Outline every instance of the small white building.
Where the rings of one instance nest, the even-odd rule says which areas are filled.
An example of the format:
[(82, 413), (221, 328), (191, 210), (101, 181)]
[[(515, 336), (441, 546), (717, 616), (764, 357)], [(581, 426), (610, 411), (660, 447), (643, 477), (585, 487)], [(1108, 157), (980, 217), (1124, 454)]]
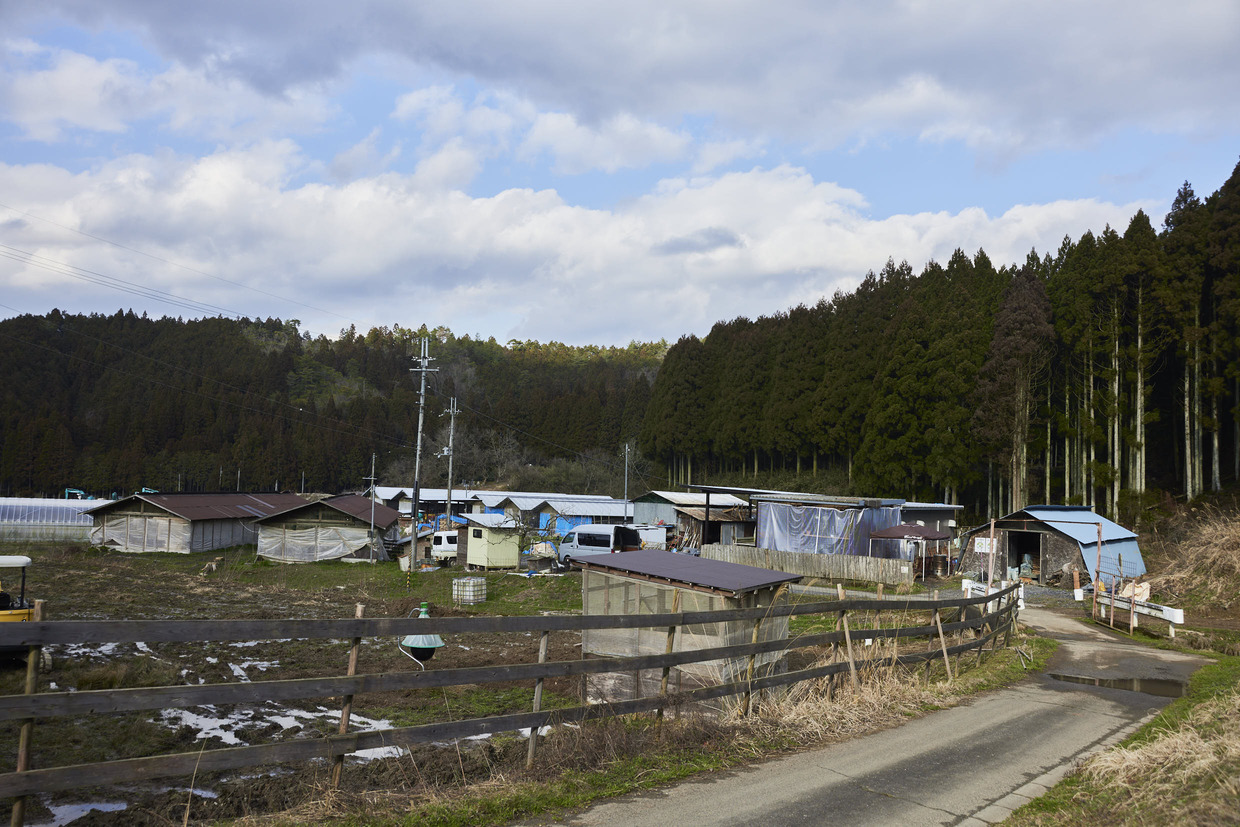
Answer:
[(520, 541), (519, 524), (509, 516), (502, 514), (469, 514), (464, 516), (468, 523), (457, 532), (466, 536), (458, 539), (458, 561), (468, 568), (479, 569), (504, 568), (518, 568), (520, 559)]

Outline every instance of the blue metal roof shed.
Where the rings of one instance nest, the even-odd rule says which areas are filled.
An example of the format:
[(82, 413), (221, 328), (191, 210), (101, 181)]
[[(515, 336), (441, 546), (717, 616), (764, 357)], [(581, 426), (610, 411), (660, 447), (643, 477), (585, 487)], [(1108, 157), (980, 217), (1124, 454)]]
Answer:
[[(1047, 530), (1064, 536), (1075, 542), (1080, 550), (1083, 562), (1089, 572), (1091, 583), (1100, 577), (1108, 585), (1117, 575), (1126, 580), (1145, 575), (1146, 569), (1137, 541), (1138, 535), (1084, 506), (1039, 505), (1028, 507), (996, 521), (996, 529), (1018, 529), (1028, 526), (1030, 522), (1039, 523)], [(1100, 523), (1102, 532), (1101, 566), (1099, 571), (1098, 529)], [(981, 535), (986, 529), (982, 527), (973, 532)]]

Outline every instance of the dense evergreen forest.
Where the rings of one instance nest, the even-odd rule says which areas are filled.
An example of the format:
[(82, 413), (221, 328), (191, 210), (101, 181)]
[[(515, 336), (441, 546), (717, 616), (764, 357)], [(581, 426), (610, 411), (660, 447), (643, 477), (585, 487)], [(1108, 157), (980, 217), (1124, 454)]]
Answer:
[(446, 485), (448, 461), (436, 456), (449, 442), (449, 399), (456, 397), (458, 410), (453, 437), (454, 484), (622, 492), (623, 444), (639, 430), (655, 373), (667, 347), (663, 343), (607, 348), (457, 338), (447, 330), (373, 329), (363, 337), (350, 327), (334, 340), (300, 333), (297, 320), (150, 319), (132, 314), (70, 316), (55, 311), (44, 317), (24, 316), (0, 322), (0, 496), (59, 496), (70, 486), (102, 497), (149, 487), (164, 491), (336, 491), (365, 488), (375, 454), (379, 484), (413, 485), (418, 399), (417, 375), (410, 372), (422, 337), (427, 335), (435, 373), (429, 373), (422, 461), (422, 485)]
[(106, 496), (147, 486), (165, 491), (274, 490), (338, 491), (363, 487), (375, 454), (380, 484), (412, 485), (418, 392), (414, 364), (421, 337), (428, 336), (437, 371), (429, 376), (422, 484), (446, 483), (447, 406), (457, 398), (453, 456), (455, 484), (621, 494), (625, 446), (634, 447), (630, 489), (691, 481), (952, 501), (982, 516), (1036, 502), (1084, 503), (1127, 519), (1163, 495), (1194, 497), (1240, 477), (1240, 164), (1227, 182), (1204, 201), (1185, 182), (1159, 229), (1140, 211), (1122, 231), (1107, 226), (1014, 265), (995, 265), (982, 250), (913, 269), (890, 261), (854, 290), (770, 317), (719, 322), (705, 338), (607, 348), (458, 338), (446, 329), (345, 331), (336, 339), (302, 333), (296, 320), (152, 319), (132, 314), (23, 316), (0, 322), (0, 496), (59, 495), (67, 486)]
[(945, 499), (986, 515), (1036, 502), (1091, 504), (1105, 513), (1130, 518), (1164, 492), (1194, 497), (1240, 475), (1240, 165), (1216, 193), (1202, 201), (1186, 181), (1158, 231), (1142, 211), (1122, 231), (1109, 227), (1064, 241), (1054, 253), (1031, 252), (1021, 265), (996, 267), (984, 253), (956, 252), (945, 265), (931, 262), (917, 275), (905, 262), (868, 275), (857, 290), (771, 317), (720, 323), (703, 339), (684, 337), (669, 350), (655, 385), (641, 434), (642, 450), (672, 468), (676, 479), (728, 481), (796, 475), (802, 486), (873, 496)]

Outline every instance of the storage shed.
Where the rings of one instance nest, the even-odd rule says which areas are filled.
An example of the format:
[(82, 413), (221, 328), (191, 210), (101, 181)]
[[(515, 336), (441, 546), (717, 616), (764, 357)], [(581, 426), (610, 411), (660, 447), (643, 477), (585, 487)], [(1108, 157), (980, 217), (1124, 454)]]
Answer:
[[(787, 585), (800, 581), (799, 575), (656, 550), (645, 550), (574, 558), (573, 566), (582, 570), (583, 608), (584, 615), (634, 615), (765, 607), (788, 602)], [(667, 646), (667, 628), (583, 630), (583, 657), (609, 657), (663, 654)], [(587, 697), (592, 702), (652, 696), (660, 692), (661, 668), (620, 673), (606, 673), (587, 676)], [(673, 651), (686, 651), (750, 643), (753, 639), (754, 621), (745, 620), (679, 627), (674, 634)], [(740, 656), (672, 667), (669, 677), (669, 691), (680, 691), (710, 685), (730, 683), (745, 678), (749, 658)], [(765, 619), (758, 628), (758, 641), (786, 640), (789, 620), (785, 617)], [(758, 655), (754, 675), (772, 674), (786, 668), (782, 651)]]
[[(996, 558), (995, 578), (1011, 579), (1014, 574), (1041, 584), (1057, 583), (1071, 588), (1073, 568), (1080, 572), (1082, 584), (1095, 581), (1099, 576), (1108, 586), (1115, 576), (1127, 580), (1144, 575), (1146, 571), (1135, 533), (1083, 506), (1038, 505), (1027, 507), (995, 521)], [(962, 570), (988, 572), (989, 555), (978, 553), (978, 540), (988, 540), (990, 527), (986, 524), (972, 530), (961, 565)], [(1099, 531), (1101, 527), (1101, 565), (1099, 565)]]
[[(388, 549), (394, 547), (399, 539), (399, 512), (383, 504), (358, 495), (342, 495), (311, 503), (303, 502), (293, 507), (258, 520), (258, 555), (274, 561), (298, 563), (337, 559), (384, 561), (389, 559)], [(372, 514), (374, 529), (373, 541), (370, 533)]]
[(258, 519), (305, 503), (305, 499), (295, 494), (137, 494), (92, 508), (88, 511), (93, 521), (90, 536), (91, 545), (111, 547), (125, 552), (163, 552), (186, 553), (219, 549), (257, 542), (257, 531), (253, 523)]
[(465, 535), (463, 546), (464, 550), (459, 560), (469, 568), (487, 569), (496, 568), (518, 568), (520, 556), (519, 524), (509, 516), (500, 514), (469, 514), (464, 517), (469, 523), (458, 532)]

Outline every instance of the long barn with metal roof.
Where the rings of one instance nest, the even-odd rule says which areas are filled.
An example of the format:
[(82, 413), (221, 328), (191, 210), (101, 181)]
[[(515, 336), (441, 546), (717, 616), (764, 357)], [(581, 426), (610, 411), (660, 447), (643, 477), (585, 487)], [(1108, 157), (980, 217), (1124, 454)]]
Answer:
[(187, 553), (257, 543), (257, 531), (254, 524), (257, 519), (304, 504), (308, 501), (297, 494), (243, 494), (213, 493), (209, 494), (137, 494), (90, 509), (87, 513), (92, 517), (91, 544), (131, 552), (162, 552)]

